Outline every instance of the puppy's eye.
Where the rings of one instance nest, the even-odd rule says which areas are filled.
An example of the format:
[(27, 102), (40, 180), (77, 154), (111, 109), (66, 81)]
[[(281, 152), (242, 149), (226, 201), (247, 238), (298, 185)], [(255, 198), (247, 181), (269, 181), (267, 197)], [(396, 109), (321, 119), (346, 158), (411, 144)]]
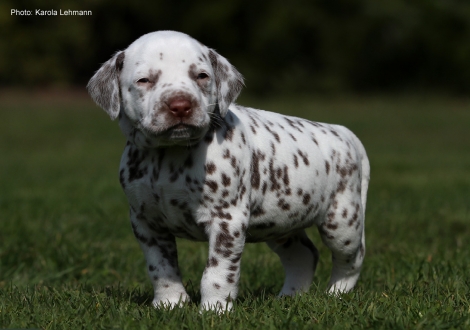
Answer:
[(205, 79), (209, 77), (206, 73), (202, 72), (203, 73), (199, 73), (197, 76), (197, 79)]
[(137, 80), (137, 83), (148, 83), (149, 81), (149, 79), (147, 78), (139, 78), (141, 79)]

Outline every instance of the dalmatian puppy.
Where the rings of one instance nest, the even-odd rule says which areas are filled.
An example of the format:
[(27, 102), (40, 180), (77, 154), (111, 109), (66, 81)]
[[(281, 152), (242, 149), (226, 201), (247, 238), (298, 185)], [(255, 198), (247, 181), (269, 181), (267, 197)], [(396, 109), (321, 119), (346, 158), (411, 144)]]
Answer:
[(356, 136), (345, 127), (321, 123), (241, 106), (234, 103), (243, 86), (243, 77), (224, 57), (185, 34), (171, 31), (160, 31), (143, 35), (123, 51), (119, 51), (99, 69), (89, 82), (87, 88), (94, 101), (114, 119), (118, 118), (120, 127), (127, 139), (120, 167), (120, 181), (129, 202), (132, 229), (146, 258), (148, 273), (154, 288), (153, 305), (175, 307), (189, 300), (180, 276), (175, 237), (209, 242), (207, 261), (201, 282), (201, 310), (231, 310), (233, 301), (237, 296), (241, 257), (246, 242), (265, 242), (279, 257), (285, 271), (285, 280), (280, 296), (308, 292), (318, 260), (318, 251), (303, 230), (313, 225), (317, 226), (323, 241), (331, 251), (333, 262), (329, 291), (336, 294), (350, 291), (358, 279), (365, 252), (364, 217), (370, 167), (364, 148)]

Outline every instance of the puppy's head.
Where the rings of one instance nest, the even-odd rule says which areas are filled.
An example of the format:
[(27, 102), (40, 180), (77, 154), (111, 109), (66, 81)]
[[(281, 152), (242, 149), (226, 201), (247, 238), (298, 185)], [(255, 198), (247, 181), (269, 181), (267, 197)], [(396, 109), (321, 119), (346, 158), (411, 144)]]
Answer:
[(171, 31), (160, 31), (147, 34), (136, 40), (126, 49), (117, 53), (100, 68), (90, 80), (87, 86), (89, 92), (94, 101), (108, 113), (112, 119), (119, 117), (121, 128), (131, 141), (143, 146), (156, 147), (175, 145), (190, 145), (199, 141), (208, 131), (212, 117), (218, 115), (225, 116), (231, 103), (237, 98), (243, 85), (243, 77), (224, 57), (185, 34)]

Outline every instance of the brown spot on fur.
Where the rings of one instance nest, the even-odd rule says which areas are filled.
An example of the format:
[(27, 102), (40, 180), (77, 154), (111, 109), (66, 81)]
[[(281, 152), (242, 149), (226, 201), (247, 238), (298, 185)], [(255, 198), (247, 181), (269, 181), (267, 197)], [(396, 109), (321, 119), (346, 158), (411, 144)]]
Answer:
[(308, 193), (304, 194), (302, 201), (304, 205), (306, 205), (310, 202), (311, 198), (310, 194), (306, 194)]
[(357, 220), (358, 218), (358, 212), (356, 211), (351, 219), (349, 220), (348, 225), (349, 226), (351, 227)]
[(338, 228), (338, 224), (334, 223), (328, 223), (326, 226), (328, 229), (335, 230)]
[(216, 170), (216, 165), (213, 163), (211, 162), (206, 164), (205, 169), (207, 174), (213, 174)]
[(251, 212), (251, 216), (256, 217), (258, 217), (265, 214), (265, 210), (260, 206), (258, 207)]
[(305, 165), (307, 166), (309, 165), (309, 161), (306, 152), (305, 154), (300, 150), (298, 150), (298, 153), (299, 155), (302, 159)]
[(297, 155), (294, 154), (293, 156), (294, 160), (294, 164), (295, 168), (298, 168), (299, 164), (298, 162), (298, 158)]
[(262, 193), (264, 196), (267, 190), (267, 183), (265, 180), (263, 183), (262, 189)]
[(283, 177), (283, 181), (285, 186), (289, 186), (290, 180), (289, 181), (288, 171), (288, 167), (286, 166), (284, 166)]
[(328, 161), (325, 161), (325, 165), (326, 173), (329, 174), (330, 170), (330, 165)]
[(215, 193), (217, 191), (218, 187), (218, 185), (216, 181), (210, 180), (206, 180), (205, 182), (205, 186), (206, 185), (210, 188), (213, 193)]
[[(242, 253), (239, 253), (235, 255), (235, 257), (230, 260), (233, 263), (238, 263), (240, 261)], [(246, 230), (246, 229), (247, 228), (243, 229)]]
[(259, 163), (260, 161), (259, 152), (255, 151), (252, 152), (251, 167), (251, 184), (253, 189), (259, 189), (260, 185), (260, 176)]
[(337, 190), (338, 194), (340, 192), (344, 192), (346, 188), (346, 181), (344, 180), (340, 180), (339, 184), (338, 185)]
[(214, 267), (218, 266), (218, 261), (215, 257), (211, 257), (208, 261), (208, 263), (207, 267)]
[(288, 204), (285, 200), (281, 198), (281, 200), (280, 198), (277, 205), (283, 210), (290, 210), (290, 204)]
[(230, 186), (231, 182), (231, 178), (224, 173), (222, 173), (222, 183), (224, 187), (226, 187)]
[(231, 274), (228, 274), (226, 278), (228, 283), (233, 283), (235, 282), (234, 278), (235, 274), (233, 273), (229, 273)]
[(270, 133), (271, 133), (277, 142), (280, 143), (280, 138), (278, 134), (274, 131), (273, 131), (268, 127), (270, 126), (264, 125), (265, 129)]

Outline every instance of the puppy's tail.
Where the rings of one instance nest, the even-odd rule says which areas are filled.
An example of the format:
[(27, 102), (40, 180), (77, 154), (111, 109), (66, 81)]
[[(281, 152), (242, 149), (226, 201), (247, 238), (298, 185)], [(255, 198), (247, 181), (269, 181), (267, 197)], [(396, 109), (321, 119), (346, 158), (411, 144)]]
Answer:
[(365, 214), (367, 198), (368, 187), (370, 179), (370, 164), (365, 149), (359, 139), (357, 139), (358, 146), (360, 150), (361, 156), (361, 170), (362, 174), (361, 183), (361, 199), (364, 216), (365, 218)]
[[(367, 197), (368, 187), (370, 179), (370, 165), (368, 157), (364, 147), (360, 140), (353, 134), (358, 152), (360, 156), (361, 164), (361, 200), (364, 223), (365, 221), (365, 216)], [(361, 248), (362, 256), (364, 256), (365, 252), (365, 232), (364, 230), (365, 226), (363, 226), (362, 237), (362, 244)]]

